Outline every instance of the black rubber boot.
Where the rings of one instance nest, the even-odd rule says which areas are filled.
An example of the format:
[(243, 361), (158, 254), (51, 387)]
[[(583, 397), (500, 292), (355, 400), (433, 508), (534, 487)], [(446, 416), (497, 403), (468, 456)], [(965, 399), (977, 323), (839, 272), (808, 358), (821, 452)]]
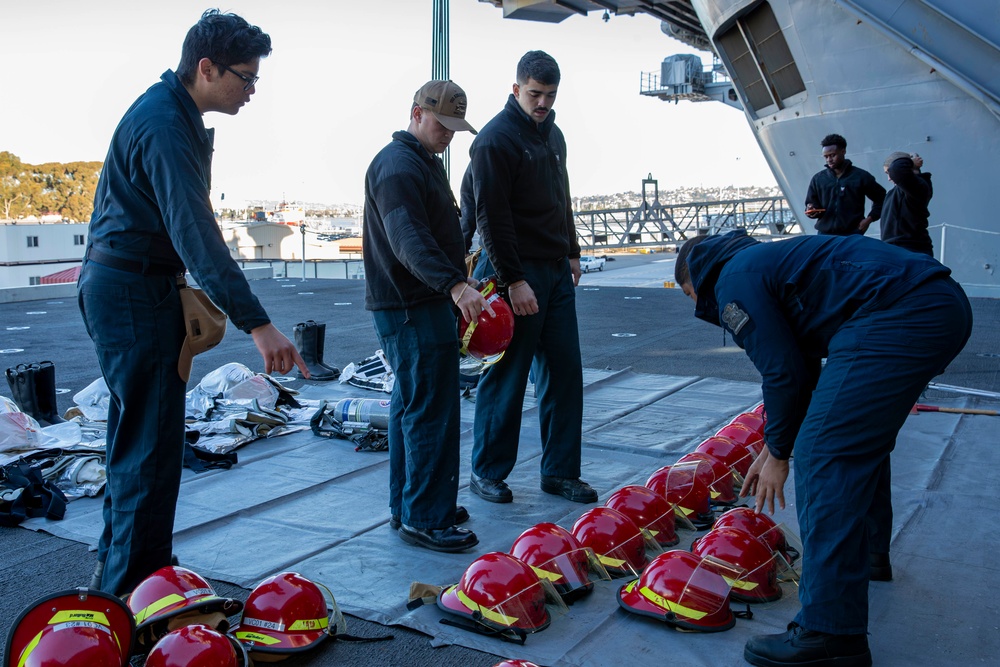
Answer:
[[(310, 380), (317, 381), (330, 381), (339, 378), (339, 372), (335, 374), (318, 363), (318, 328), (315, 322), (297, 323), (293, 330), (295, 344), (310, 374)], [(299, 377), (303, 377), (301, 371), (297, 371)]]
[(38, 408), (36, 402), (36, 392), (35, 388), (36, 370), (37, 364), (19, 364), (15, 367), (6, 369), (5, 373), (12, 397), (14, 401), (22, 412), (37, 420)]
[(54, 364), (50, 361), (43, 361), (32, 366), (37, 366), (35, 377), (35, 399), (37, 411), (36, 419), (42, 424), (46, 423), (51, 424), (62, 423), (66, 421), (60, 417), (57, 404), (56, 393)]
[(306, 322), (316, 324), (317, 330), (317, 362), (321, 367), (325, 368), (330, 372), (334, 373), (336, 378), (339, 378), (341, 372), (339, 368), (326, 364), (324, 360), (325, 339), (326, 323), (318, 323), (310, 320)]

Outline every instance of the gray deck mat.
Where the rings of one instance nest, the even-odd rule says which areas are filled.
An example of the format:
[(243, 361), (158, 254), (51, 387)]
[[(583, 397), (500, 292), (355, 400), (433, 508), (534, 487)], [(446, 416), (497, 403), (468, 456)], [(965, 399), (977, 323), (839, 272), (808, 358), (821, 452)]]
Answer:
[[(176, 525), (175, 550), (185, 565), (205, 576), (249, 588), (268, 575), (290, 569), (330, 586), (344, 612), (382, 624), (405, 626), (431, 635), (433, 645), (455, 644), (552, 666), (621, 664), (623, 657), (665, 659), (677, 665), (740, 665), (743, 643), (751, 634), (782, 631), (799, 606), (790, 584), (782, 601), (754, 609), (756, 614), (725, 633), (705, 635), (675, 632), (655, 621), (622, 612), (613, 598), (624, 580), (597, 583), (594, 593), (520, 646), (441, 625), (444, 614), (431, 605), (408, 612), (405, 605), (410, 582), (453, 584), (476, 557), (490, 551), (505, 551), (524, 529), (543, 520), (569, 527), (586, 507), (541, 492), (538, 486), (538, 425), (530, 386), (526, 399), (518, 465), (508, 480), (516, 496), (513, 505), (493, 505), (468, 492), (473, 403), (463, 402), (462, 472), (459, 502), (469, 508), (481, 544), (467, 553), (447, 555), (406, 546), (387, 528), (387, 454), (357, 451), (345, 440), (320, 438), (304, 432), (251, 443), (239, 450), (240, 464), (230, 470), (184, 475)], [(998, 493), (995, 418), (923, 412), (906, 421), (894, 458), (894, 583), (873, 583), (870, 592), (872, 623), (881, 629), (872, 639), (874, 653), (894, 664), (966, 664), (1000, 654), (1000, 636), (988, 612), (996, 612), (997, 568), (990, 545), (1000, 544), (1000, 521), (995, 512), (981, 512)], [(604, 498), (625, 484), (642, 483), (657, 468), (671, 463), (740, 412), (760, 401), (759, 384), (718, 379), (586, 370), (583, 475)], [(100, 498), (73, 502), (64, 521), (30, 520), (24, 526), (94, 546), (101, 527)], [(385, 397), (337, 383), (307, 385), (303, 398)], [(787, 486), (789, 506), (776, 517), (795, 529), (792, 479)], [(933, 401), (940, 406), (964, 406), (968, 400), (951, 396)], [(696, 533), (680, 530), (681, 548), (688, 548)]]

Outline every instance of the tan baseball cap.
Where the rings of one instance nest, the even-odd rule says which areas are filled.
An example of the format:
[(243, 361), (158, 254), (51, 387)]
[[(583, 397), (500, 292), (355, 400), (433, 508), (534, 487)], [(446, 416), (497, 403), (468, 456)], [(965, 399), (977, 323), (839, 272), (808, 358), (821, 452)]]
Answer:
[(227, 317), (209, 298), (202, 290), (185, 286), (179, 289), (183, 311), (186, 336), (182, 345), (178, 362), (178, 373), (186, 383), (190, 376), (194, 356), (213, 348), (221, 342), (225, 334), (227, 325)]
[(438, 121), (446, 128), (453, 131), (469, 131), (473, 134), (477, 134), (477, 130), (472, 127), (465, 119), (467, 104), (467, 97), (463, 89), (452, 81), (432, 80), (423, 85), (416, 93), (413, 102), (423, 109), (431, 112)]

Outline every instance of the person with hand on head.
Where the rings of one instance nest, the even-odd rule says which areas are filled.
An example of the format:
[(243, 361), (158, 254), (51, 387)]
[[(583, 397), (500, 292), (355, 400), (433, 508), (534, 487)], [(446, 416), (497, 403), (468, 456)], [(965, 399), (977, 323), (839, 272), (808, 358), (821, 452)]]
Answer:
[(177, 368), (186, 332), (177, 280), (187, 270), (236, 327), (251, 335), (264, 361), (264, 372), (286, 373), (305, 366), (294, 345), (274, 327), (230, 253), (217, 226), (209, 194), (214, 130), (204, 127), (204, 113), (237, 114), (255, 92), (261, 60), (272, 52), (270, 37), (238, 16), (208, 9), (186, 35), (177, 72), (169, 70), (131, 105), (116, 129), (99, 179), (79, 283), (78, 299), (85, 326), (96, 347), (99, 364), (111, 394), (107, 436), (107, 483), (104, 501), (104, 529), (98, 544), (98, 566), (92, 583), (114, 596), (128, 593), (150, 573), (171, 564), (173, 527), (185, 444), (185, 380)]
[(406, 543), (444, 552), (460, 552), (478, 544), (476, 533), (456, 526), (469, 518), (465, 508), (457, 506), (460, 426), (459, 345), (456, 308), (467, 321), (476, 321), (484, 309), (491, 317), (494, 312), (465, 271), (465, 241), (459, 219), (459, 211), (440, 157), (458, 131), (474, 132), (466, 120), (467, 96), (453, 81), (432, 80), (418, 89), (411, 104), (408, 129), (393, 133), (391, 142), (376, 155), (365, 176), (365, 223), (363, 233), (363, 251), (366, 281), (366, 308), (372, 311), (377, 336), (396, 377), (390, 400), (389, 444), (390, 525)]
[(933, 256), (933, 246), (928, 230), (930, 213), (928, 208), (933, 192), (930, 173), (921, 172), (924, 160), (917, 153), (892, 152), (884, 162), (884, 172), (894, 187), (887, 194), (883, 208), (880, 226), (881, 238), (884, 242), (914, 251)]
[(462, 198), (468, 212), (473, 210), (484, 253), (473, 274), (479, 278), (495, 275), (507, 288), (515, 320), (513, 338), (502, 360), (483, 372), (477, 390), (471, 490), (488, 502), (510, 503), (514, 495), (505, 480), (516, 464), (524, 397), (529, 374), (533, 373), (541, 431), (541, 490), (581, 503), (597, 502), (597, 492), (581, 479), (582, 366), (574, 291), (580, 280), (580, 249), (575, 230), (566, 165), (566, 144), (552, 110), (560, 82), (559, 64), (545, 51), (529, 51), (519, 60), (513, 90), (504, 108), (483, 129), (471, 146), (469, 172), (463, 182)]
[(872, 664), (867, 640), (870, 539), (868, 517), (898, 432), (923, 388), (959, 354), (971, 334), (972, 314), (968, 299), (947, 268), (932, 258), (859, 235), (839, 236), (810, 235), (764, 244), (737, 230), (723, 235), (695, 237), (680, 247), (675, 267), (675, 280), (695, 303), (695, 316), (726, 329), (761, 373), (763, 399), (767, 409), (766, 448), (749, 469), (741, 495), (754, 494), (757, 513), (785, 507), (784, 487), (794, 452), (796, 509), (804, 550), (799, 595), (802, 607), (786, 633), (751, 637), (743, 653), (750, 664), (771, 666), (850, 667)]
[[(807, 190), (805, 215), (816, 220), (815, 227), (818, 233), (834, 235), (865, 234), (870, 224), (880, 218), (886, 191), (870, 173), (856, 166), (845, 157), (847, 143), (843, 136), (832, 134), (821, 139), (822, 153), (826, 165), (825, 169), (813, 176)], [(871, 211), (866, 215), (864, 211), (866, 198), (872, 201)]]

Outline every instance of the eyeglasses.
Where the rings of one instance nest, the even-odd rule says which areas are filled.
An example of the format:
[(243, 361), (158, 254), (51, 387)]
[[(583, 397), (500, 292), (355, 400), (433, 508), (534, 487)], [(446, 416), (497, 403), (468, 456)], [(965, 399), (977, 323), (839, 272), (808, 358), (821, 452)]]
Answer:
[(259, 80), (260, 76), (248, 76), (237, 71), (227, 65), (216, 63), (245, 82), (244, 91), (249, 91)]

